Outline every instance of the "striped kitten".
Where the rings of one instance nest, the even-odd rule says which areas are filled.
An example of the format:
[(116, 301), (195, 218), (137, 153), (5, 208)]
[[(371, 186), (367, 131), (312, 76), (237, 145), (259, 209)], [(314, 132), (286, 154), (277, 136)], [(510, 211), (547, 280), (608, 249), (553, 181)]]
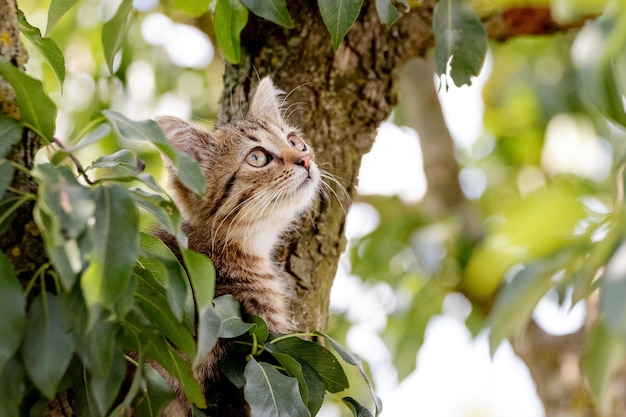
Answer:
[[(157, 121), (169, 141), (178, 148), (194, 157), (199, 163), (207, 182), (207, 193), (203, 198), (183, 187), (171, 168), (169, 186), (175, 201), (183, 214), (183, 230), (187, 235), (189, 248), (206, 255), (212, 260), (217, 272), (215, 295), (230, 294), (241, 303), (244, 313), (262, 317), (272, 332), (287, 333), (295, 331), (289, 312), (287, 282), (282, 269), (272, 261), (272, 252), (279, 243), (281, 236), (312, 203), (317, 194), (321, 176), (311, 148), (306, 144), (298, 130), (286, 123), (281, 114), (281, 91), (276, 89), (269, 78), (264, 78), (258, 85), (246, 117), (219, 126), (212, 132), (203, 131), (184, 121), (173, 117), (159, 117)], [(209, 386), (220, 378), (216, 363), (225, 350), (225, 345), (221, 341), (196, 371), (200, 383)], [(181, 400), (169, 406), (164, 415), (171, 416), (186, 415), (189, 407)], [(174, 237), (160, 229), (156, 233), (176, 254), (177, 246)]]

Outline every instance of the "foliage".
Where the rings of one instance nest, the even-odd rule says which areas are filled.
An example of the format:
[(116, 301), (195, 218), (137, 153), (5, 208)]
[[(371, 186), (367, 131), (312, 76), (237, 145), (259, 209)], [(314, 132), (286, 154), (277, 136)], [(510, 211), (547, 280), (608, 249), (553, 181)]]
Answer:
[[(20, 107), (21, 121), (1, 116), (2, 145), (0, 158), (4, 158), (21, 137), (22, 125), (44, 138), (46, 157), (27, 173), (38, 182), (37, 196), (10, 187), (14, 171), (26, 169), (5, 159), (0, 159), (2, 210), (2, 223), (7, 227), (12, 215), (29, 199), (35, 202), (33, 214), (49, 260), (37, 270), (23, 289), (7, 257), (0, 253), (0, 285), (3, 299), (0, 356), (0, 414), (9, 416), (36, 413), (65, 389), (72, 389), (75, 414), (97, 416), (124, 414), (133, 407), (136, 415), (155, 416), (175, 395), (161, 373), (151, 367), (156, 363), (179, 381), (186, 396), (199, 411), (207, 406), (201, 388), (193, 376), (193, 370), (221, 338), (233, 339), (239, 348), (221, 366), (234, 384), (242, 388), (252, 411), (261, 415), (316, 415), (327, 392), (341, 396), (354, 415), (372, 415), (368, 408), (344, 393), (351, 386), (343, 367), (354, 365), (369, 384), (361, 362), (324, 333), (271, 335), (260, 317), (241, 318), (239, 304), (229, 296), (213, 299), (215, 275), (211, 260), (186, 248), (179, 211), (152, 175), (143, 171), (143, 159), (150, 158), (145, 144), (150, 144), (171, 161), (184, 185), (202, 195), (207, 188), (197, 162), (168, 143), (154, 120), (134, 121), (115, 111), (104, 110), (90, 115), (90, 122), (76, 135), (61, 142), (55, 136), (57, 108), (40, 81), (0, 60), (0, 75), (15, 89)], [(101, 27), (104, 60), (111, 73), (134, 13), (130, 0), (124, 0), (112, 17)], [(239, 58), (238, 38), (219, 25), (243, 28), (248, 10), (236, 2), (216, 2), (215, 21), (222, 47), (228, 58)], [(45, 37), (20, 14), (20, 29), (47, 61), (60, 85), (65, 80), (65, 61), (61, 50), (50, 37)], [(245, 6), (255, 13), (286, 26), (292, 25), (283, 1), (269, 4), (246, 1)], [(179, 238), (184, 266), (161, 241), (141, 231), (144, 222), (162, 227)], [(84, 168), (77, 154), (111, 140), (117, 143), (110, 153), (97, 158)], [(74, 2), (52, 1), (48, 15), (48, 32), (74, 6)], [(304, 336), (328, 341), (335, 353), (319, 344), (300, 338)], [(372, 391), (374, 413), (379, 414), (382, 405)]]
[[(185, 248), (180, 213), (151, 173), (143, 172), (143, 161), (155, 159), (147, 144), (171, 159), (187, 187), (202, 194), (204, 185), (196, 163), (169, 145), (153, 121), (135, 121), (109, 109), (110, 99), (99, 97), (77, 117), (67, 148), (54, 138), (58, 109), (40, 81), (0, 61), (0, 75), (16, 89), (21, 111), (20, 122), (0, 115), (0, 231), (5, 231), (14, 213), (27, 202), (35, 201), (34, 215), (49, 258), (23, 289), (8, 258), (0, 252), (0, 300), (3, 320), (0, 324), (0, 399), (3, 415), (38, 413), (60, 390), (73, 389), (77, 415), (111, 415), (136, 407), (136, 415), (155, 415), (174, 395), (163, 376), (149, 364), (156, 362), (179, 380), (186, 395), (199, 410), (205, 406), (200, 387), (192, 376), (192, 369), (220, 338), (232, 339), (239, 349), (220, 366), (233, 384), (242, 388), (252, 409), (263, 415), (316, 415), (327, 392), (339, 395), (355, 417), (373, 414), (348, 392), (350, 367), (355, 367), (371, 387), (359, 359), (325, 334), (273, 335), (259, 317), (240, 317), (238, 303), (227, 297), (213, 299), (214, 272), (208, 259)], [(585, 120), (611, 141), (615, 162), (623, 158), (622, 136), (595, 111), (624, 126), (624, 16), (623, 11), (611, 8), (576, 34), (535, 41), (523, 40), (512, 46), (532, 55), (536, 61), (515, 67), (520, 58), (506, 59), (505, 46), (492, 45), (497, 67), (485, 94), (488, 107), (484, 120), (493, 135), (476, 146), (490, 142), (494, 150), (480, 156), (460, 155), (466, 167), (505, 174), (474, 202), (483, 219), (491, 219), (480, 243), (466, 235), (461, 221), (453, 211), (429, 218), (417, 207), (382, 198), (369, 200), (381, 216), (381, 227), (353, 244), (352, 271), (365, 279), (389, 282), (403, 304), (389, 316), (385, 336), (401, 376), (411, 373), (429, 318), (441, 312), (447, 294), (462, 293), (473, 305), (467, 324), (474, 332), (489, 326), (492, 349), (523, 330), (538, 301), (550, 290), (572, 288), (575, 302), (600, 289), (600, 317), (589, 335), (584, 370), (599, 405), (608, 403), (606, 384), (626, 357), (623, 270), (623, 171), (615, 169), (618, 191), (609, 182), (551, 173), (541, 174), (545, 184), (521, 191), (523, 169), (539, 165), (547, 125), (556, 115), (567, 112)], [(449, 75), (456, 85), (469, 84), (482, 67), (487, 49), (486, 32), (474, 8), (465, 0), (440, 0), (434, 11), (436, 73)], [(199, 17), (211, 10), (219, 47), (226, 59), (236, 64), (242, 55), (239, 39), (250, 12), (288, 29), (295, 26), (284, 1), (226, 0), (208, 1), (168, 0), (163, 7)], [(124, 0), (104, 25), (98, 40), (108, 72), (122, 80), (131, 60), (126, 35), (133, 30), (133, 2)], [(66, 67), (62, 51), (49, 36), (80, 1), (53, 0), (49, 6), (45, 36), (20, 13), (20, 30), (48, 64), (57, 83), (64, 83)], [(38, 165), (30, 173), (40, 188), (36, 196), (11, 188), (10, 179), (22, 167), (4, 159), (20, 139), (22, 125), (38, 133), (48, 146)], [(329, 49), (337, 50), (361, 11), (363, 0), (317, 1), (330, 35)], [(185, 268), (162, 242), (141, 231), (148, 224), (161, 226), (178, 237)], [(408, 1), (377, 0), (375, 6), (382, 23), (392, 26), (410, 6)], [(564, 71), (556, 85), (531, 79), (548, 56)], [(83, 168), (79, 160), (84, 150), (95, 148), (101, 155)], [(413, 259), (404, 269), (388, 268), (403, 254)], [(439, 256), (437, 264), (424, 252), (426, 245)], [(582, 98), (571, 91), (572, 80), (578, 80)], [(374, 414), (380, 412), (380, 401), (372, 394)], [(331, 349), (300, 337), (323, 340)], [(132, 380), (124, 380), (127, 369), (134, 369)], [(493, 311), (483, 307), (492, 300)]]

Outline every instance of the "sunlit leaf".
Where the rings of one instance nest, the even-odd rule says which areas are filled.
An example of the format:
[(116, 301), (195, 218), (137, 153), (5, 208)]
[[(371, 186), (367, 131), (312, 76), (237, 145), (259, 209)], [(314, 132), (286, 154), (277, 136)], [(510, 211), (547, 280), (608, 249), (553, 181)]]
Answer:
[(585, 354), (582, 358), (581, 362), (581, 366), (589, 385), (592, 394), (600, 412), (604, 414), (610, 414), (612, 405), (612, 399), (610, 385), (611, 380), (622, 366), (626, 353), (626, 346), (623, 341), (618, 336), (614, 334), (601, 322), (596, 322), (592, 328), (586, 341)]
[(155, 237), (144, 233), (140, 234), (141, 255), (139, 259), (142, 267), (149, 269), (157, 280), (160, 282), (166, 292), (169, 305), (175, 317), (182, 322), (186, 315), (194, 316), (194, 310), (193, 301), (189, 295), (189, 286), (186, 273), (176, 257), (172, 252), (162, 241)]
[(20, 30), (42, 55), (52, 69), (62, 87), (62, 85), (65, 78), (65, 61), (63, 53), (54, 41), (48, 37), (42, 37), (39, 29), (29, 24), (21, 10), (18, 10), (18, 18), (20, 26)]
[(209, 11), (209, 6), (212, 0), (168, 0), (169, 5), (186, 13), (193, 17), (199, 17), (205, 14)]
[(49, 293), (43, 293), (34, 300), (29, 309), (27, 317), (27, 326), (22, 349), (22, 353), (27, 371), (36, 387), (48, 398), (53, 398), (57, 392), (57, 388), (69, 364), (75, 349), (75, 340), (64, 317), (57, 297)]
[(626, 295), (626, 272), (623, 265), (626, 254), (626, 243), (622, 243), (615, 251), (607, 263), (600, 281), (600, 310), (605, 318), (607, 326), (615, 333), (621, 335), (626, 335), (626, 306), (624, 302)]
[(197, 311), (201, 311), (210, 306), (213, 299), (215, 286), (215, 269), (212, 263), (206, 256), (182, 247), (181, 251), (188, 274), (192, 285)]
[(197, 351), (196, 356), (193, 361), (193, 366), (196, 367), (202, 362), (214, 347), (218, 341), (222, 322), (222, 318), (218, 315), (212, 307), (207, 307), (200, 311), (199, 312), (197, 338)]
[(91, 239), (85, 239), (87, 224), (96, 211), (96, 201), (92, 190), (78, 183), (73, 173), (66, 167), (55, 167), (49, 164), (39, 164), (32, 173), (39, 183), (39, 193), (37, 205), (35, 209), (35, 219), (42, 231), (46, 250), (61, 280), (63, 287), (68, 291), (74, 284), (77, 274), (83, 270), (87, 254), (91, 249)]
[(227, 60), (233, 64), (239, 63), (241, 59), (240, 33), (248, 22), (248, 9), (238, 0), (217, 0), (214, 15), (214, 22), (218, 46)]
[(114, 16), (102, 26), (102, 41), (105, 58), (109, 71), (112, 75), (115, 55), (120, 49), (125, 36), (128, 25), (130, 21), (132, 6), (132, 0), (123, 0)]
[(49, 7), (48, 12), (48, 16), (46, 30), (46, 36), (48, 36), (61, 18), (64, 15), (76, 4), (78, 0), (52, 0)]
[(180, 240), (185, 238), (185, 236), (180, 228), (182, 217), (179, 211), (173, 202), (158, 194), (150, 193), (138, 188), (131, 190), (132, 197), (138, 207), (144, 210), (153, 216), (166, 231), (174, 235), (178, 234), (177, 238)]
[(102, 156), (93, 161), (91, 165), (86, 169), (111, 169), (118, 168), (135, 173), (137, 172), (137, 155), (133, 150), (123, 149), (114, 153), (114, 154)]
[(564, 268), (578, 252), (570, 250), (563, 250), (550, 257), (539, 260), (525, 267), (515, 274), (512, 279), (503, 289), (498, 296), (488, 321), (490, 326), (489, 339), (492, 355), (503, 340), (518, 334), (524, 329), (528, 322), (536, 305), (553, 285), (553, 276)]
[(17, 144), (22, 139), (22, 129), (21, 124), (17, 120), (3, 114), (0, 114), (0, 138), (3, 138), (0, 141), (0, 158), (4, 158), (10, 151), (13, 145)]
[(191, 156), (173, 147), (166, 139), (158, 125), (153, 120), (137, 121), (132, 121), (119, 113), (107, 110), (102, 112), (107, 118), (111, 124), (117, 136), (122, 140), (141, 141), (147, 141), (152, 143), (168, 158), (169, 158), (177, 169), (177, 175), (181, 182), (189, 189), (199, 194), (204, 194), (206, 191), (206, 182), (198, 164)]
[(576, 67), (583, 94), (589, 98), (595, 107), (607, 117), (617, 123), (626, 126), (626, 111), (624, 105), (624, 97), (626, 93), (626, 52), (624, 52), (623, 45), (626, 40), (626, 14), (616, 12), (617, 8), (612, 8), (599, 18), (591, 21), (581, 29), (572, 48), (572, 57)]
[(4, 371), (6, 364), (18, 349), (25, 330), (26, 320), (26, 300), (21, 286), (16, 276), (12, 266), (8, 258), (0, 251), (0, 304), (2, 307), (2, 320), (0, 320), (0, 333), (2, 336), (0, 339), (0, 375)]
[(270, 21), (287, 28), (293, 28), (294, 26), (286, 6), (286, 0), (241, 0), (242, 3), (251, 11), (256, 15)]
[(128, 285), (139, 250), (139, 223), (136, 208), (127, 190), (116, 184), (97, 188), (94, 192), (94, 199), (96, 203), (94, 233), (94, 240), (96, 244), (92, 250), (90, 257), (90, 263), (82, 277), (81, 284), (86, 303), (90, 308), (99, 307), (112, 308), (114, 304)]
[(436, 73), (441, 76), (447, 73), (448, 63), (450, 67), (450, 75), (455, 85), (471, 85), (471, 77), (478, 75), (483, 65), (487, 50), (487, 34), (481, 21), (475, 13), (471, 2), (467, 0), (441, 0), (435, 6), (433, 18), (433, 29), (435, 37), (435, 57)]
[(25, 74), (8, 62), (0, 59), (0, 76), (4, 77), (8, 83), (12, 86), (16, 93), (19, 101), (21, 121), (24, 125), (39, 135), (47, 142), (52, 142), (54, 136), (57, 110), (56, 105), (45, 92), (41, 81), (35, 79)]
[(318, 0), (318, 5), (324, 22), (330, 34), (333, 48), (336, 51), (344, 38), (356, 20), (361, 10), (363, 0)]
[(250, 406), (252, 415), (259, 416), (274, 416), (309, 417), (310, 413), (303, 403), (299, 392), (297, 379), (286, 376), (277, 371), (272, 365), (251, 359), (246, 366), (245, 371), (245, 375), (246, 383), (244, 387), (244, 395), (246, 400)]

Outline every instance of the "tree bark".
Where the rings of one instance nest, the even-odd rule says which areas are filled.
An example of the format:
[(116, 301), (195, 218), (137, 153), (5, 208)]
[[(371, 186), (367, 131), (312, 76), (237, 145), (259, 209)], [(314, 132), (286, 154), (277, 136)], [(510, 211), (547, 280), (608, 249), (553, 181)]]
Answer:
[(426, 0), (390, 28), (380, 24), (374, 1), (366, 2), (360, 16), (337, 51), (333, 53), (328, 32), (314, 2), (289, 2), (290, 12), (295, 22), (295, 29), (288, 30), (253, 16), (242, 34), (243, 59), (240, 65), (227, 65), (220, 120), (228, 120), (238, 115), (258, 78), (270, 74), (276, 85), (289, 93), (287, 113), (291, 122), (301, 127), (315, 150), (318, 164), (337, 179), (340, 184), (329, 182), (333, 189), (329, 196), (323, 196), (297, 235), (293, 235), (279, 255), (293, 279), (297, 293), (294, 314), (301, 330), (324, 329), (328, 318), (329, 296), (339, 257), (345, 246), (344, 229), (346, 213), (355, 194), (355, 186), (362, 156), (370, 150), (381, 122), (389, 117), (396, 101), (394, 87), (403, 63), (413, 56), (423, 56), (433, 43), (431, 24), (434, 1)]
[[(7, 231), (0, 235), (0, 250), (8, 256), (19, 276), (26, 282), (46, 259), (43, 243), (32, 217), (34, 203), (31, 199), (18, 210)], [(28, 57), (27, 53), (20, 41), (20, 36), (17, 12), (17, 6), (15, 0), (0, 0), (0, 59), (11, 63), (23, 71)], [(41, 148), (41, 139), (28, 129), (23, 129), (22, 139), (11, 151), (6, 158), (29, 170), (33, 167), (35, 154)], [(19, 104), (14, 89), (0, 76), (0, 113), (16, 119), (20, 118)], [(33, 179), (26, 173), (18, 170), (12, 179), (11, 188), (23, 193), (36, 193), (36, 185)]]

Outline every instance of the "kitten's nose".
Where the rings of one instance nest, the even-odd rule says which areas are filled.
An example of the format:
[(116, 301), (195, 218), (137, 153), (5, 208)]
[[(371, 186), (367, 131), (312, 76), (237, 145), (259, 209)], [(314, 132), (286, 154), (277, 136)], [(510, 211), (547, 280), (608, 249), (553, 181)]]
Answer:
[(305, 156), (301, 156), (301, 157), (297, 159), (296, 164), (297, 165), (303, 166), (307, 171), (309, 170), (311, 163), (310, 157), (306, 155)]

